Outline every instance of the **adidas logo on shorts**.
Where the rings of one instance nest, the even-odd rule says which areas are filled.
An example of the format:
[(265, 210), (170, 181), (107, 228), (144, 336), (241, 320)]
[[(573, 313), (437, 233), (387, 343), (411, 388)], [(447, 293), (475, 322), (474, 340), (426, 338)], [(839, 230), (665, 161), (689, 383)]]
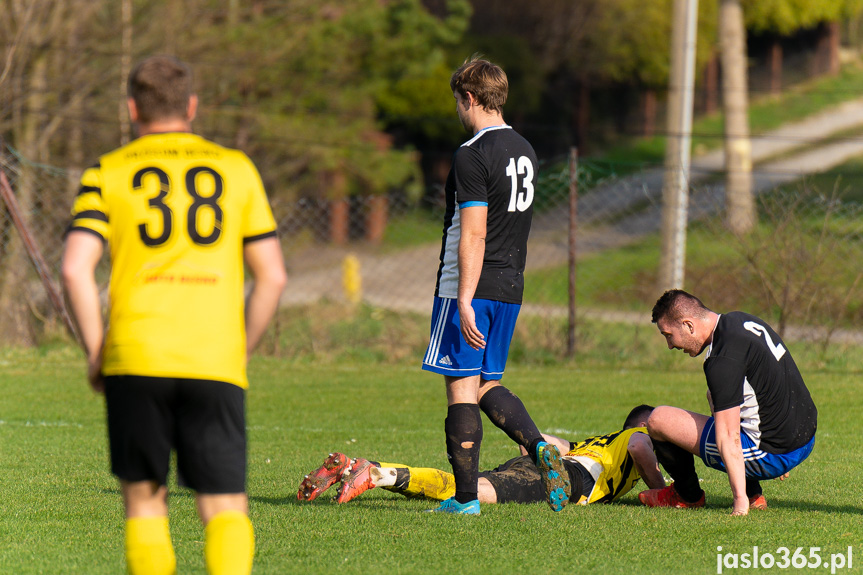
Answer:
[(448, 355), (440, 359), (438, 363), (449, 366), (452, 366), (452, 362)]

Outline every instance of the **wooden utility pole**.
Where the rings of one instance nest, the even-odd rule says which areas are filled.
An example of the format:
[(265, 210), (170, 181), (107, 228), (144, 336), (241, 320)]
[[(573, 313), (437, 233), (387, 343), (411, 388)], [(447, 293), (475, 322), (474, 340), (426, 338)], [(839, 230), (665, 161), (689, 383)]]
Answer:
[(683, 287), (685, 264), (686, 232), (688, 217), (688, 197), (694, 86), (694, 75), (698, 4), (698, 0), (675, 0), (671, 49), (671, 69), (669, 81), (667, 133), (665, 163), (665, 172), (663, 185), (662, 251), (659, 278), (659, 291)]
[(569, 270), (568, 285), (568, 321), (567, 344), (567, 356), (571, 358), (575, 355), (577, 344), (576, 334), (577, 310), (577, 267), (577, 210), (578, 188), (577, 183), (578, 153), (576, 148), (571, 148), (569, 163), (569, 195), (568, 266)]

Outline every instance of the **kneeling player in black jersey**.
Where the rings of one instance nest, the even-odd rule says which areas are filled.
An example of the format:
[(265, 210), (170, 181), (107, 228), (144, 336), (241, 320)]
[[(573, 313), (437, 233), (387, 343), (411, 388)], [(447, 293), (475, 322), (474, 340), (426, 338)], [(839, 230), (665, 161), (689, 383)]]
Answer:
[[(554, 443), (564, 453), (563, 462), (571, 482), (573, 499), (581, 504), (615, 501), (628, 492), (642, 477), (651, 489), (666, 486), (644, 426), (653, 409), (646, 404), (633, 409), (627, 417), (622, 430), (574, 443), (549, 435), (543, 435), (549, 443)], [(336, 482), (340, 482), (336, 499), (340, 504), (349, 501), (369, 489), (379, 487), (411, 497), (422, 497), (443, 501), (453, 496), (455, 485), (453, 475), (438, 469), (412, 467), (402, 464), (375, 462), (360, 458), (351, 459), (340, 452), (329, 455), (322, 466), (302, 479), (297, 496), (299, 500), (312, 501)], [(537, 503), (546, 501), (546, 495), (540, 472), (522, 447), (523, 455), (507, 461), (493, 470), (480, 473), (478, 484), (479, 503)]]
[(670, 290), (661, 296), (653, 308), (652, 317), (670, 349), (679, 349), (693, 357), (705, 352), (704, 370), (707, 382), (711, 417), (674, 407), (660, 406), (651, 414), (647, 425), (659, 461), (675, 482), (665, 488), (646, 491), (638, 495), (643, 504), (653, 507), (700, 507), (704, 505), (704, 494), (695, 471), (693, 454), (700, 455), (706, 466), (727, 472), (734, 500), (732, 515), (746, 515), (750, 509), (766, 509), (767, 505), (761, 489), (760, 480), (786, 477), (789, 471), (806, 459), (813, 449), (817, 422), (817, 410), (795, 362), (779, 335), (763, 319), (741, 312), (732, 312), (721, 315), (710, 310), (697, 298), (681, 290)]

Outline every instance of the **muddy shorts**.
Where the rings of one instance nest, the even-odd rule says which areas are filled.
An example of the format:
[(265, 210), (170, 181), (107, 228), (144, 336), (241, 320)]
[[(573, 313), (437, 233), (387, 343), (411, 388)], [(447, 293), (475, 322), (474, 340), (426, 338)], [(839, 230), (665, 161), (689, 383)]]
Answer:
[[(545, 490), (539, 470), (529, 456), (522, 456), (510, 460), (490, 471), (481, 472), (479, 476), (484, 477), (490, 482), (496, 491), (498, 503), (529, 503), (546, 502)], [(576, 462), (563, 459), (564, 466), (569, 475), (572, 487), (571, 501), (578, 501), (581, 495), (589, 495), (595, 483), (592, 477), (583, 466)]]

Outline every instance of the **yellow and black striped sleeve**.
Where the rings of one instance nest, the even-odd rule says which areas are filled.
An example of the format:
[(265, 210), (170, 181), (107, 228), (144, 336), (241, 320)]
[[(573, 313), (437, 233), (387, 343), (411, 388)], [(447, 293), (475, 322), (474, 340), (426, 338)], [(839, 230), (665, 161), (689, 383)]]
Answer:
[(99, 164), (85, 170), (81, 178), (81, 184), (71, 210), (71, 221), (64, 235), (74, 231), (82, 231), (94, 234), (105, 242), (109, 241), (109, 220), (105, 202), (102, 196), (102, 187), (101, 168)]

